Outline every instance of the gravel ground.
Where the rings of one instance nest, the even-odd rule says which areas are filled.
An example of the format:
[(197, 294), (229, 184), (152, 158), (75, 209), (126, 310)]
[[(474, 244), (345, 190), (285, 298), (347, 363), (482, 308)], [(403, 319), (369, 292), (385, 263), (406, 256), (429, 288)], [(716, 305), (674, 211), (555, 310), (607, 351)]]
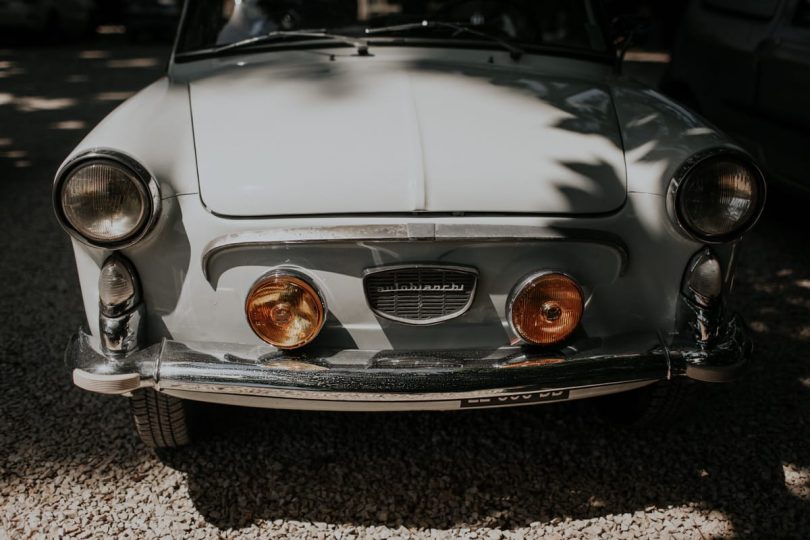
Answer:
[(738, 305), (757, 335), (757, 362), (748, 377), (736, 384), (706, 388), (699, 412), (686, 425), (668, 433), (629, 433), (600, 423), (592, 403), (455, 414), (335, 414), (232, 410), (221, 406), (201, 409), (208, 431), (195, 447), (158, 455), (142, 447), (131, 429), (126, 400), (89, 394), (72, 387), (61, 357), (67, 338), (84, 320), (69, 242), (51, 217), (50, 180), (60, 161), (89, 128), (122, 99), (159, 75), (167, 51), (156, 47), (123, 48), (114, 44), (84, 48), (0, 50), (0, 229), (0, 287), (0, 538), (39, 537), (237, 537), (386, 538), (409, 537), (522, 538), (631, 538), (810, 537), (810, 444), (808, 438), (810, 403), (810, 273), (806, 213), (801, 205), (776, 200), (747, 244), (738, 281)]

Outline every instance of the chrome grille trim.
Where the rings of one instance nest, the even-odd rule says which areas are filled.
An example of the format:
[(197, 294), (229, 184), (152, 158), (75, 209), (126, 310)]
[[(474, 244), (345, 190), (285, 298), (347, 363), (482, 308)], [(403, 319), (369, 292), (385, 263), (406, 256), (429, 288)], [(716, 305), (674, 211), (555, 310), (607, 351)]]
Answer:
[[(469, 310), (474, 300), (478, 278), (478, 272), (475, 268), (451, 265), (415, 264), (407, 264), (366, 269), (363, 274), (363, 286), (367, 302), (371, 310), (380, 317), (408, 325), (432, 325), (461, 316)], [(396, 288), (392, 291), (380, 291), (379, 288)]]

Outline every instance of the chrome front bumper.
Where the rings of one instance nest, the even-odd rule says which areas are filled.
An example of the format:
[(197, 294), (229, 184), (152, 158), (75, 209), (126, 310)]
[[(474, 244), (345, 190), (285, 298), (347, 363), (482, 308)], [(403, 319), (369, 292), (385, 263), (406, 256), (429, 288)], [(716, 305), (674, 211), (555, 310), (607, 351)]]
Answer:
[(584, 339), (558, 350), (506, 347), (488, 351), (373, 351), (351, 350), (285, 353), (270, 348), (220, 344), (188, 344), (167, 340), (120, 358), (106, 356), (92, 347), (90, 336), (81, 330), (71, 341), (65, 355), (76, 385), (87, 390), (109, 394), (126, 394), (144, 386), (185, 399), (249, 406), (314, 410), (444, 410), (522, 405), (578, 399), (633, 389), (681, 375), (706, 382), (723, 382), (736, 378), (752, 350), (739, 319), (733, 317), (722, 329), (716, 341), (708, 348), (680, 336), (667, 341), (656, 335), (640, 334)]

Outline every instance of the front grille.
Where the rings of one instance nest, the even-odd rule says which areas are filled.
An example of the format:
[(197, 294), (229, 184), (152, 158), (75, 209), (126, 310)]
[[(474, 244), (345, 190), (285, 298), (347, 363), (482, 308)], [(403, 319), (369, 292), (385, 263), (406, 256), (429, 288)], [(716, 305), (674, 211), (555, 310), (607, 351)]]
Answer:
[(433, 324), (460, 316), (468, 310), (473, 301), (477, 280), (477, 271), (471, 268), (450, 266), (425, 265), (386, 267), (368, 270), (364, 278), (364, 288), (369, 305), (376, 314), (387, 319), (409, 324)]

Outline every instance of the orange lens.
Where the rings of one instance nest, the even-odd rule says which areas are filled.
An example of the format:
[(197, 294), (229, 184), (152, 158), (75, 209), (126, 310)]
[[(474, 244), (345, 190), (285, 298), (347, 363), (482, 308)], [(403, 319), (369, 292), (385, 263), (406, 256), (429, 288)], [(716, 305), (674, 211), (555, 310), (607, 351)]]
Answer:
[(314, 288), (302, 278), (288, 274), (273, 274), (259, 281), (248, 296), (246, 303), (246, 314), (252, 329), (261, 339), (280, 349), (294, 349), (308, 344), (318, 335), (325, 321), (325, 312), (323, 302)]
[(511, 322), (514, 330), (524, 341), (539, 345), (550, 345), (564, 340), (575, 330), (581, 319), (584, 307), (581, 289), (574, 280), (562, 274), (550, 273), (531, 278), (513, 296), (511, 303)]

